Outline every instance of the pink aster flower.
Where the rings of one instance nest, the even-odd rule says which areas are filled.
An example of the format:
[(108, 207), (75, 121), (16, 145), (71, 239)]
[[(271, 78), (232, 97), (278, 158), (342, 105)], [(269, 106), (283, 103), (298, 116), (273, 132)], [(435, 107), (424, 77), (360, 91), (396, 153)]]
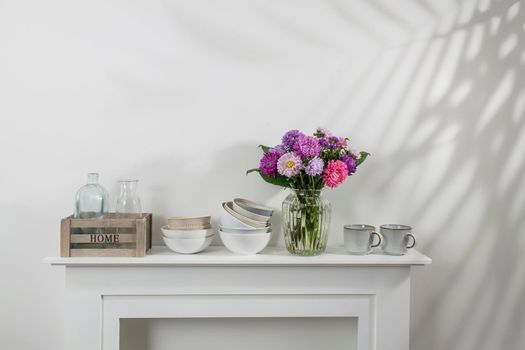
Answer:
[(302, 170), (303, 166), (302, 162), (300, 157), (293, 152), (288, 152), (283, 155), (278, 159), (277, 164), (277, 169), (278, 173), (289, 178), (294, 176), (298, 174)]
[(339, 146), (343, 148), (346, 148), (347, 146), (347, 142), (346, 138), (341, 137), (337, 138), (339, 139)]
[(348, 175), (348, 171), (347, 167), (345, 163), (339, 160), (333, 160), (329, 161), (324, 171), (323, 182), (329, 187), (334, 188), (340, 185), (344, 182)]

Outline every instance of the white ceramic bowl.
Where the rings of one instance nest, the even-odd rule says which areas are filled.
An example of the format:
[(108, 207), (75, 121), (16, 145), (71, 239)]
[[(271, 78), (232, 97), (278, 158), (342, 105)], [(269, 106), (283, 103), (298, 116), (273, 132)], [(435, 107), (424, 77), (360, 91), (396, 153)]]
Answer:
[[(242, 215), (238, 213), (233, 210), (233, 202), (224, 202), (223, 205), (223, 211), (221, 211), (221, 225), (226, 227), (239, 228), (244, 228), (242, 227), (251, 228), (264, 228), (269, 226), (269, 222), (267, 221), (262, 222), (253, 220)], [(232, 220), (228, 217), (232, 217), (237, 220)], [(238, 222), (242, 223), (242, 225), (239, 225)]]
[(162, 233), (164, 237), (171, 238), (203, 238), (214, 234), (214, 230), (210, 228), (209, 229), (189, 230), (182, 230), (172, 229), (167, 225), (161, 228)]
[(219, 225), (219, 230), (220, 230), (226, 233), (237, 233), (241, 234), (264, 233), (272, 232), (272, 228), (273, 227), (269, 226), (265, 228), (232, 228)]
[(271, 232), (265, 233), (250, 234), (236, 233), (230, 233), (219, 231), (220, 236), (223, 243), (226, 247), (231, 252), (243, 255), (253, 255), (258, 253), (264, 249), (267, 245), (270, 240)]
[(246, 199), (240, 198), (235, 198), (233, 201), (236, 205), (240, 207), (257, 215), (265, 217), (271, 217), (273, 213), (273, 209), (252, 201)]
[(203, 230), (208, 229), (212, 227), (211, 224), (207, 224), (205, 225), (167, 225), (168, 228), (172, 230), (179, 230), (184, 231), (184, 230), (188, 231), (195, 230)]
[(214, 235), (213, 234), (206, 237), (198, 238), (170, 238), (163, 235), (162, 236), (163, 239), (168, 248), (175, 252), (183, 254), (192, 254), (200, 252), (206, 249), (211, 244)]
[(231, 214), (226, 210), (226, 203), (222, 203), (222, 209), (220, 215), (220, 225), (227, 227), (234, 228), (245, 228), (249, 229), (253, 227), (241, 221)]
[(266, 216), (257, 214), (250, 211), (237, 204), (236, 205), (235, 199), (232, 203), (232, 209), (237, 213), (245, 217), (255, 221), (262, 222), (269, 222), (271, 218), (271, 216)]

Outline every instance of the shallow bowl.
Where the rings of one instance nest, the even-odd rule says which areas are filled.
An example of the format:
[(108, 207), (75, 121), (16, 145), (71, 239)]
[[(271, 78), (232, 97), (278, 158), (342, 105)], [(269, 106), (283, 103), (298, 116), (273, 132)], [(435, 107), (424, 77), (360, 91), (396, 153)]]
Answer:
[(237, 204), (236, 205), (235, 199), (232, 203), (232, 209), (237, 213), (249, 219), (260, 222), (269, 222), (271, 218), (271, 216), (260, 215), (248, 210)]
[(273, 213), (273, 209), (269, 207), (260, 204), (246, 199), (240, 198), (235, 198), (233, 201), (236, 205), (246, 210), (258, 215), (266, 217), (271, 217)]
[(219, 231), (220, 237), (225, 247), (232, 252), (237, 254), (244, 255), (254, 255), (258, 253), (264, 249), (267, 245), (270, 240), (271, 236), (271, 232), (265, 233), (250, 234), (236, 233), (231, 233)]
[(211, 221), (211, 216), (191, 216), (193, 217), (186, 216), (188, 217), (182, 216), (174, 216), (168, 218), (168, 225), (173, 227), (189, 225), (209, 225)]
[(255, 234), (272, 232), (272, 227), (270, 226), (263, 228), (233, 228), (219, 225), (219, 230), (220, 230), (226, 233), (250, 234)]
[[(266, 221), (262, 222), (253, 220), (242, 215), (238, 213), (233, 210), (233, 202), (226, 202), (222, 204), (224, 209), (221, 213), (221, 225), (226, 227), (239, 228), (244, 228), (242, 227), (251, 228), (264, 228), (269, 226), (269, 223)], [(232, 217), (237, 220), (231, 220)], [(238, 223), (242, 223), (242, 225)]]
[(182, 224), (172, 225), (174, 224), (170, 225), (167, 225), (168, 228), (172, 230), (179, 230), (183, 231), (183, 230), (187, 231), (196, 230), (202, 230), (209, 229), (211, 228), (211, 224), (204, 224), (206, 225), (200, 224), (185, 224), (187, 225)]
[(164, 237), (171, 238), (203, 238), (214, 234), (214, 230), (210, 228), (206, 229), (191, 230), (187, 230), (171, 229), (166, 225), (161, 228), (162, 233)]
[(162, 236), (163, 239), (168, 248), (175, 252), (183, 254), (192, 254), (200, 252), (206, 249), (211, 243), (213, 239), (213, 234), (206, 237), (194, 238), (170, 238), (163, 235)]
[(238, 228), (253, 229), (253, 227), (249, 225), (238, 219), (227, 211), (226, 208), (226, 202), (222, 203), (222, 209), (220, 213), (220, 225), (231, 228)]

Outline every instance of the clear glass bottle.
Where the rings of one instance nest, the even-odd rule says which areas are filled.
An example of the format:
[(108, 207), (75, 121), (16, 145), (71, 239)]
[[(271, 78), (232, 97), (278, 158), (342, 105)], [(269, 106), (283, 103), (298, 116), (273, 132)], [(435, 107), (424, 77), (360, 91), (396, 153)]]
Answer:
[[(74, 218), (87, 219), (102, 219), (107, 215), (108, 209), (108, 193), (105, 188), (98, 183), (99, 177), (99, 173), (89, 173), (87, 176), (87, 184), (82, 187), (77, 191), (75, 199), (75, 205)], [(87, 233), (102, 233), (103, 229), (82, 229), (82, 232)]]
[(320, 190), (307, 190), (293, 189), (283, 202), (282, 208), (283, 228), (286, 247), (290, 254), (308, 256), (320, 255), (325, 251), (327, 242), (327, 236), (330, 224), (331, 210), (331, 204), (325, 199), (324, 199)]
[(119, 180), (120, 188), (120, 193), (116, 203), (116, 212), (119, 214), (142, 214), (142, 208), (140, 199), (137, 194), (138, 180)]
[(76, 194), (74, 217), (83, 219), (90, 218), (96, 218), (100, 219), (104, 218), (108, 210), (108, 191), (98, 183), (99, 177), (99, 173), (89, 173), (87, 176), (87, 184), (79, 189)]

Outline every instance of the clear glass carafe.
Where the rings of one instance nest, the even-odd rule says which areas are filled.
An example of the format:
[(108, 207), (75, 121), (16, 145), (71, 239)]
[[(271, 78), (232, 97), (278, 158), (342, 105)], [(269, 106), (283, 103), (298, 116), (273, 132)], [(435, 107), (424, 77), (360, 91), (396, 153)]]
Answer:
[[(108, 193), (106, 189), (99, 184), (99, 173), (89, 173), (87, 176), (87, 184), (82, 187), (77, 191), (75, 199), (75, 205), (74, 218), (87, 219), (102, 219), (107, 215), (108, 209)], [(103, 233), (103, 229), (82, 229), (82, 233)]]
[(330, 224), (331, 206), (329, 202), (323, 198), (320, 190), (292, 190), (291, 192), (283, 202), (282, 209), (283, 229), (286, 247), (290, 254), (308, 256), (320, 255), (325, 251), (327, 242), (327, 236)]
[(120, 193), (116, 203), (116, 210), (117, 214), (121, 214), (121, 216), (125, 216), (125, 214), (142, 214), (142, 208), (140, 199), (137, 193), (138, 180), (119, 180), (120, 189)]

